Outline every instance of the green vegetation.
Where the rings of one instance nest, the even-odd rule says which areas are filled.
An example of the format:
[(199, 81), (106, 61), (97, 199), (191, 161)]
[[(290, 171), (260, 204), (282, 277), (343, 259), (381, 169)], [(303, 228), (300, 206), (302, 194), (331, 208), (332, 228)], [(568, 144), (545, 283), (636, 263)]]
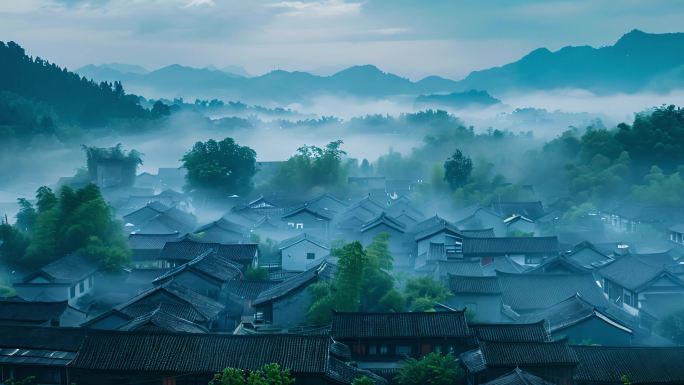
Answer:
[(256, 172), (256, 151), (246, 146), (240, 146), (231, 138), (226, 138), (221, 141), (209, 140), (205, 142), (198, 142), (181, 159), (183, 168), (188, 169), (186, 178), (187, 184), (186, 188), (192, 192), (215, 196), (224, 197), (232, 195), (245, 195), (252, 189), (252, 178)]
[(351, 385), (375, 385), (375, 382), (370, 378), (366, 376), (356, 377), (352, 382)]
[(247, 280), (256, 281), (263, 281), (268, 279), (268, 271), (266, 268), (262, 267), (250, 267), (252, 266), (248, 267), (244, 274), (244, 278)]
[(684, 309), (677, 311), (670, 314), (661, 320), (659, 324), (659, 329), (662, 335), (668, 338), (677, 344), (684, 344)]
[(346, 185), (347, 169), (343, 163), (343, 157), (347, 153), (340, 148), (343, 143), (340, 139), (329, 143), (323, 148), (305, 145), (299, 148), (296, 154), (289, 158), (280, 168), (271, 182), (274, 186), (287, 191), (300, 192), (309, 192), (317, 190), (325, 191), (338, 189)]
[(50, 188), (42, 187), (37, 190), (35, 206), (20, 199), (21, 209), (18, 216), (20, 220), (16, 226), (2, 225), (0, 232), (3, 242), (0, 249), (3, 262), (33, 267), (41, 266), (65, 255), (75, 252), (91, 258), (106, 269), (113, 270), (127, 263), (130, 253), (122, 229), (122, 224), (114, 218), (113, 212), (104, 200), (97, 186), (90, 184), (83, 188), (75, 190), (67, 186), (61, 188), (57, 195)]
[(311, 323), (321, 323), (326, 322), (330, 319), (332, 310), (349, 312), (364, 311), (399, 311), (403, 309), (404, 298), (394, 287), (394, 278), (386, 271), (391, 268), (392, 258), (387, 246), (389, 238), (388, 233), (378, 233), (366, 250), (358, 241), (346, 244), (333, 250), (332, 254), (339, 258), (337, 277), (331, 282), (318, 282), (309, 288), (314, 300), (308, 311), (307, 318)]
[(263, 366), (260, 369), (249, 371), (233, 368), (225, 368), (222, 372), (215, 374), (213, 378), (208, 384), (211, 385), (290, 385), (295, 382), (290, 373), (289, 369), (282, 369), (278, 363), (271, 363)]
[(464, 155), (458, 148), (453, 155), (444, 163), (444, 179), (449, 185), (454, 190), (466, 184), (472, 172), (472, 161), (470, 157)]
[(407, 359), (404, 363), (395, 379), (399, 385), (452, 385), (464, 383), (464, 377), (455, 357), (450, 353), (444, 355), (432, 352), (426, 355), (419, 360), (412, 358)]
[(412, 311), (424, 312), (425, 311), (434, 311), (434, 307), (438, 302), (442, 302), (451, 297), (451, 292), (445, 285), (429, 276), (414, 278), (407, 280), (404, 291), (404, 294), (408, 303), (408, 308)]
[(143, 164), (142, 154), (135, 150), (127, 151), (123, 150), (121, 144), (115, 145), (117, 146), (106, 148), (83, 146), (84, 151), (86, 152), (87, 166), (87, 171), (91, 181), (97, 181), (98, 165), (118, 165), (121, 169), (121, 178), (123, 186), (130, 186), (134, 183), (138, 166)]

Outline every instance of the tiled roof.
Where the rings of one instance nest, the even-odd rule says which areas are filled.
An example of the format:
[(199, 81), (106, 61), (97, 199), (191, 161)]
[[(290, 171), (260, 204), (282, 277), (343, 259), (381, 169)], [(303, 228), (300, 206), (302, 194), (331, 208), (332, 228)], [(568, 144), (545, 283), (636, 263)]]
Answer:
[(684, 367), (682, 359), (684, 355), (684, 347), (614, 347), (592, 346), (571, 346), (573, 350), (579, 359), (579, 364), (576, 369), (574, 379), (579, 383), (623, 383), (621, 377), (626, 376), (632, 384), (684, 384)]
[(414, 240), (417, 242), (423, 239), (428, 238), (432, 236), (441, 232), (445, 232), (456, 235), (463, 236), (459, 229), (455, 225), (443, 220), (434, 225), (416, 234)]
[(177, 334), (133, 332), (98, 332), (88, 336), (71, 366), (78, 369), (117, 371), (185, 372), (214, 373), (229, 367), (252, 370), (269, 363), (278, 363), (283, 367), (288, 368), (295, 374), (327, 374), (331, 339), (327, 336), (271, 335), (253, 335)]
[(453, 337), (466, 338), (470, 335), (464, 311), (455, 311), (453, 312), (421, 312), (399, 313), (333, 313), (331, 332), (331, 336), (336, 339), (355, 338), (366, 338), (383, 337), (392, 338)]
[(351, 384), (355, 378), (362, 377), (364, 376), (369, 378), (377, 385), (384, 385), (388, 382), (381, 377), (369, 371), (354, 367), (334, 357), (329, 357), (327, 376), (336, 381), (343, 384)]
[(516, 311), (531, 311), (548, 308), (578, 293), (588, 302), (597, 306), (605, 306), (607, 302), (601, 290), (591, 274), (513, 274), (498, 272), (497, 276), (502, 289), (504, 304), (508, 305)]
[(220, 218), (219, 220), (209, 223), (200, 227), (196, 229), (194, 233), (200, 233), (208, 230), (215, 227), (220, 229), (224, 231), (239, 234), (249, 234), (249, 229), (239, 224), (230, 221), (224, 218)]
[(481, 384), (484, 385), (553, 385), (552, 383), (548, 382), (541, 378), (533, 375), (518, 368), (515, 368), (513, 371), (500, 377), (488, 382)]
[(306, 240), (319, 246), (323, 248), (330, 249), (330, 246), (328, 242), (306, 233), (302, 233), (292, 237), (284, 240), (279, 243), (278, 248), (281, 250), (292, 246)]
[(271, 288), (280, 283), (277, 281), (259, 281), (237, 280), (228, 280), (225, 285), (225, 290), (230, 293), (240, 298), (252, 300), (256, 299), (261, 293)]
[(280, 298), (320, 278), (329, 278), (334, 276), (335, 266), (327, 262), (323, 262), (322, 264), (314, 267), (282, 282), (262, 292), (256, 299), (253, 304), (258, 305)]
[(388, 215), (383, 211), (378, 216), (367, 222), (362, 225), (360, 229), (361, 232), (364, 232), (374, 228), (380, 225), (384, 225), (389, 227), (403, 234), (406, 230), (406, 226), (404, 224)]
[(560, 252), (560, 249), (557, 236), (550, 236), (548, 237), (504, 237), (482, 238), (465, 238), (463, 241), (463, 254), (506, 254), (547, 253), (551, 254)]
[(333, 214), (329, 212), (324, 210), (320, 210), (314, 207), (305, 204), (301, 206), (291, 210), (282, 215), (282, 218), (285, 219), (302, 212), (308, 212), (313, 215), (322, 219), (329, 221), (333, 219)]
[(551, 341), (551, 337), (545, 326), (543, 321), (531, 323), (517, 323), (475, 324), (469, 325), (473, 335), (481, 341), (518, 342), (542, 342)]
[(621, 257), (599, 269), (598, 274), (611, 281), (631, 290), (638, 290), (658, 277), (665, 275), (669, 275), (674, 281), (684, 285), (677, 277), (671, 274), (663, 267), (656, 266), (646, 263), (634, 256), (629, 255)]
[(168, 234), (130, 234), (128, 238), (128, 244), (131, 249), (160, 250), (164, 247), (165, 243), (178, 239), (179, 234), (176, 232)]
[[(42, 267), (39, 272), (48, 276), (52, 282), (59, 283), (73, 283), (84, 279), (93, 274), (97, 271), (97, 264), (88, 258), (74, 253), (73, 253), (56, 260)], [(36, 274), (26, 276), (24, 282), (31, 280)]]
[(182, 260), (189, 261), (203, 254), (208, 250), (214, 250), (219, 257), (237, 261), (251, 261), (255, 256), (258, 249), (258, 245), (253, 243), (239, 244), (229, 244), (207, 243), (190, 236), (187, 236), (180, 240), (166, 243), (160, 255), (159, 259)]
[(228, 259), (218, 257), (211, 248), (196, 258), (173, 269), (156, 278), (153, 282), (162, 282), (172, 278), (184, 271), (188, 270), (193, 271), (218, 281), (223, 282), (234, 279), (242, 275), (242, 266)]
[(599, 310), (593, 305), (584, 300), (580, 295), (576, 294), (569, 298), (550, 307), (524, 316), (522, 320), (529, 322), (541, 320), (547, 323), (551, 332), (554, 332), (576, 324), (592, 317), (596, 317), (626, 332), (631, 333), (631, 329), (624, 325), (607, 314)]
[(431, 272), (439, 277), (444, 277), (448, 275), (469, 276), (483, 276), (484, 273), (479, 261), (455, 260), (434, 260), (430, 261), (427, 261), (425, 265), (416, 270), (423, 272)]
[(80, 346), (88, 331), (87, 329), (79, 328), (48, 327), (36, 326), (0, 326), (0, 348), (18, 348), (35, 349), (54, 350), (76, 352)]
[(528, 272), (532, 267), (522, 265), (514, 261), (508, 256), (494, 258), (490, 263), (482, 266), (482, 269), (485, 275), (491, 276), (496, 275), (496, 272), (514, 273), (518, 274)]
[(497, 276), (484, 276), (480, 277), (472, 276), (465, 276), (449, 275), (449, 287), (454, 294), (501, 294), (502, 290)]
[(470, 372), (479, 372), (488, 367), (508, 367), (531, 366), (576, 366), (578, 362), (577, 354), (567, 345), (567, 340), (560, 340), (551, 342), (517, 342), (479, 341), (479, 348), (461, 354), (461, 358), (464, 363)]
[(185, 333), (208, 333), (207, 329), (190, 321), (169, 313), (160, 307), (151, 312), (136, 318), (119, 327), (118, 330), (127, 331), (143, 331), (154, 332), (163, 331)]
[(53, 320), (58, 320), (68, 307), (67, 301), (55, 302), (44, 302), (16, 300), (0, 300), (0, 322), (16, 322), (41, 323)]
[(493, 210), (504, 217), (509, 217), (513, 215), (521, 215), (534, 220), (541, 217), (545, 214), (542, 202), (538, 201), (522, 202), (502, 202), (494, 201), (491, 206)]
[(494, 229), (493, 228), (489, 228), (487, 229), (461, 229), (460, 231), (465, 237), (476, 238), (488, 238), (495, 237)]

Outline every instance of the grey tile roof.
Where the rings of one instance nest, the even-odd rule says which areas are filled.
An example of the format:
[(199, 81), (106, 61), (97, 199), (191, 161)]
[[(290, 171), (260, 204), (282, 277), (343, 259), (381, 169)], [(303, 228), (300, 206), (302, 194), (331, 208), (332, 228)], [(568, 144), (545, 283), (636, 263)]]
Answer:
[(120, 326), (117, 330), (128, 331), (143, 331), (154, 332), (163, 331), (183, 333), (208, 333), (207, 329), (190, 321), (169, 313), (160, 307), (147, 314), (138, 317)]
[(20, 348), (33, 349), (52, 350), (76, 352), (82, 343), (84, 338), (89, 331), (87, 329), (79, 328), (48, 327), (36, 326), (4, 326), (0, 325), (0, 348)]
[(399, 221), (387, 215), (385, 211), (382, 211), (378, 216), (363, 224), (360, 229), (361, 232), (364, 232), (383, 224), (403, 234), (406, 230), (406, 226)]
[(35, 274), (27, 276), (24, 280), (26, 283), (38, 274), (46, 276), (51, 282), (58, 283), (74, 283), (82, 280), (95, 273), (98, 268), (96, 263), (89, 258), (73, 253), (56, 260), (44, 266)]
[(682, 359), (684, 355), (684, 347), (615, 347), (593, 346), (571, 346), (580, 361), (576, 369), (574, 378), (577, 383), (622, 383), (621, 376), (627, 376), (632, 384), (684, 384), (684, 367)]
[(225, 244), (205, 242), (193, 236), (186, 236), (176, 241), (166, 243), (159, 257), (161, 259), (189, 261), (203, 254), (208, 250), (214, 250), (219, 257), (236, 261), (243, 263), (253, 260), (258, 250), (258, 244), (253, 243)]
[(533, 375), (518, 368), (515, 368), (513, 371), (500, 377), (488, 382), (481, 384), (484, 385), (554, 385), (550, 382), (548, 382), (541, 378)]
[(551, 337), (543, 321), (528, 323), (491, 323), (475, 324), (469, 325), (473, 335), (481, 341), (517, 342), (542, 342), (551, 341)]
[(492, 210), (502, 216), (507, 218), (513, 215), (520, 215), (535, 220), (545, 215), (545, 212), (541, 201), (516, 202), (503, 202), (493, 201), (491, 205)]
[(445, 312), (421, 312), (399, 313), (345, 313), (337, 312), (333, 313), (331, 332), (331, 336), (336, 339), (357, 338), (412, 338), (449, 337), (466, 338), (470, 335), (464, 311)]
[(552, 254), (560, 252), (560, 248), (557, 236), (550, 236), (548, 237), (504, 237), (482, 238), (465, 238), (463, 241), (463, 254), (511, 254), (544, 253)]
[(223, 231), (232, 233), (241, 234), (249, 234), (249, 229), (239, 224), (232, 222), (227, 219), (222, 217), (218, 220), (201, 226), (194, 231), (194, 233), (200, 233), (208, 230), (213, 228), (217, 228)]
[(637, 291), (660, 276), (667, 275), (676, 282), (684, 286), (684, 282), (682, 282), (674, 275), (668, 272), (666, 268), (661, 266), (655, 266), (644, 262), (635, 256), (628, 255), (619, 258), (599, 269), (598, 274), (607, 279), (628, 289)]
[(26, 301), (20, 300), (0, 300), (0, 323), (9, 322), (43, 323), (52, 320), (58, 320), (67, 309), (69, 305), (67, 301), (53, 302)]
[(318, 209), (317, 207), (313, 207), (305, 204), (298, 207), (288, 211), (282, 215), (282, 218), (285, 219), (295, 215), (303, 212), (307, 212), (314, 216), (324, 220), (330, 221), (334, 218), (334, 213), (329, 212), (325, 210)]
[(237, 297), (250, 300), (256, 299), (263, 292), (279, 284), (279, 281), (259, 281), (237, 280), (231, 280), (226, 283), (225, 290)]
[(483, 294), (498, 295), (502, 293), (502, 289), (500, 285), (498, 277), (494, 276), (483, 276), (479, 277), (473, 276), (469, 276), (449, 275), (449, 287), (454, 295), (463, 294)]
[(537, 366), (576, 366), (578, 362), (577, 354), (567, 345), (567, 340), (548, 342), (515, 342), (479, 341), (479, 348), (461, 354), (461, 358), (470, 372), (479, 372), (488, 367), (504, 367)]
[(607, 306), (607, 302), (601, 290), (594, 279), (593, 275), (589, 273), (585, 274), (513, 274), (498, 272), (497, 276), (502, 289), (504, 304), (508, 305), (518, 312), (528, 312), (548, 308), (578, 293), (588, 302), (601, 307)]
[(171, 279), (184, 271), (193, 271), (199, 274), (222, 283), (234, 279), (241, 277), (242, 273), (242, 266), (225, 258), (218, 257), (213, 249), (209, 249), (199, 256), (194, 259), (166, 272), (155, 279), (154, 283), (161, 282)]
[(215, 373), (227, 367), (254, 370), (266, 364), (275, 362), (297, 374), (326, 374), (328, 370), (329, 354), (331, 339), (327, 336), (271, 335), (248, 335), (182, 334), (131, 332), (98, 332), (88, 336), (71, 366), (78, 369), (85, 369), (115, 371), (137, 371), (191, 373)]
[(179, 232), (174, 232), (169, 234), (130, 234), (128, 238), (128, 244), (131, 249), (157, 250), (161, 250), (164, 246), (166, 242), (177, 240), (179, 237)]
[(323, 248), (330, 249), (330, 243), (319, 238), (306, 233), (300, 233), (300, 234), (282, 241), (278, 245), (278, 249), (284, 249), (290, 247), (303, 241), (307, 240)]
[(336, 266), (324, 261), (323, 263), (284, 281), (260, 293), (253, 304), (258, 305), (278, 299), (287, 295), (321, 278), (326, 279), (333, 277), (336, 270)]

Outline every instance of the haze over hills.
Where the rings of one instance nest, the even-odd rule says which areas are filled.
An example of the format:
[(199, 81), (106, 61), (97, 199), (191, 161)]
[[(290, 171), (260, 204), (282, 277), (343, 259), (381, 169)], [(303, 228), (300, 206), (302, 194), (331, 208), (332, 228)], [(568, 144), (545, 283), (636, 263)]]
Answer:
[(587, 46), (571, 46), (552, 52), (544, 48), (537, 49), (515, 62), (498, 67), (475, 71), (459, 82), (436, 76), (430, 76), (416, 82), (391, 73), (384, 72), (372, 65), (353, 66), (325, 77), (306, 72), (277, 70), (258, 76), (251, 77), (239, 67), (228, 67), (221, 70), (211, 67), (200, 69), (173, 64), (148, 73), (131, 70), (120, 65), (86, 66), (76, 70), (79, 74), (96, 80), (121, 81), (130, 91), (153, 97), (190, 97), (236, 99), (251, 101), (294, 102), (323, 93), (363, 97), (384, 97), (396, 95), (446, 94), (456, 91), (485, 90), (495, 95), (507, 93), (564, 89), (581, 89), (600, 94), (623, 93), (634, 93), (642, 91), (666, 92), (684, 86), (684, 33), (654, 34), (633, 30), (620, 38), (614, 45), (598, 48)]

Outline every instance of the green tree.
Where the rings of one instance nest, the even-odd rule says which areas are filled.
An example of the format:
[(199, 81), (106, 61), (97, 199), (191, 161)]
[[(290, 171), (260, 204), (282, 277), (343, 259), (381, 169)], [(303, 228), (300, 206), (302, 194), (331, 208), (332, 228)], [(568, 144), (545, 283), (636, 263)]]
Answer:
[(444, 355), (436, 353), (429, 353), (419, 360), (412, 358), (407, 359), (403, 364), (398, 374), (395, 379), (401, 385), (451, 385), (463, 383), (464, 378), (456, 359), (451, 353)]
[(375, 385), (375, 382), (370, 378), (366, 376), (356, 377), (352, 382), (351, 385)]
[(249, 266), (244, 274), (245, 280), (258, 281), (263, 281), (268, 279), (268, 269), (261, 267), (255, 267)]
[(338, 140), (329, 143), (323, 148), (305, 145), (299, 148), (296, 154), (291, 157), (281, 166), (272, 179), (272, 185), (290, 191), (309, 192), (315, 189), (324, 189), (339, 188), (345, 184), (348, 171), (342, 161), (347, 152), (341, 150), (342, 141)]
[(465, 155), (459, 150), (457, 149), (451, 157), (444, 162), (444, 179), (449, 185), (454, 190), (466, 184), (472, 172), (473, 166), (471, 158)]
[(361, 303), (361, 299), (364, 268), (367, 258), (366, 253), (360, 242), (355, 241), (344, 246), (340, 249), (334, 250), (333, 255), (339, 258), (338, 267), (338, 275), (336, 281), (337, 291), (336, 306), (336, 310), (352, 312), (358, 311)]
[(0, 261), (11, 266), (19, 262), (24, 255), (26, 250), (30, 243), (29, 239), (24, 232), (20, 231), (15, 227), (8, 224), (0, 224)]
[(295, 382), (291, 375), (289, 369), (283, 369), (276, 363), (264, 364), (260, 369), (247, 372), (241, 369), (231, 368), (225, 368), (222, 372), (215, 374), (213, 378), (208, 384), (211, 385), (290, 385)]
[(117, 164), (121, 167), (122, 173), (122, 185), (127, 186), (133, 185), (137, 173), (137, 169), (143, 162), (141, 153), (135, 150), (125, 151), (120, 143), (115, 146), (106, 148), (83, 146), (83, 149), (86, 153), (86, 161), (88, 173), (90, 177), (90, 182), (96, 182), (98, 177), (98, 166), (104, 164), (110, 165)]
[(404, 291), (409, 307), (413, 311), (426, 311), (433, 310), (436, 303), (444, 301), (451, 297), (451, 293), (445, 285), (429, 276), (426, 276), (407, 280)]
[(23, 232), (31, 232), (35, 225), (37, 217), (37, 213), (33, 205), (27, 199), (23, 198), (18, 198), (17, 201), (19, 205), (20, 209), (16, 216), (16, 227)]
[(644, 177), (645, 185), (636, 185), (632, 187), (632, 194), (635, 199), (643, 203), (650, 204), (679, 205), (684, 204), (684, 181), (678, 171), (667, 176), (658, 166), (653, 166), (648, 174)]
[(240, 146), (231, 138), (226, 138), (221, 141), (209, 140), (205, 142), (197, 142), (181, 159), (183, 168), (187, 169), (186, 188), (192, 191), (200, 191), (221, 196), (237, 194), (242, 195), (247, 194), (252, 188), (252, 178), (256, 172), (256, 151), (246, 146)]
[(661, 333), (664, 337), (668, 338), (677, 344), (684, 344), (684, 309), (681, 309), (670, 314), (663, 318), (660, 322), (658, 327)]

